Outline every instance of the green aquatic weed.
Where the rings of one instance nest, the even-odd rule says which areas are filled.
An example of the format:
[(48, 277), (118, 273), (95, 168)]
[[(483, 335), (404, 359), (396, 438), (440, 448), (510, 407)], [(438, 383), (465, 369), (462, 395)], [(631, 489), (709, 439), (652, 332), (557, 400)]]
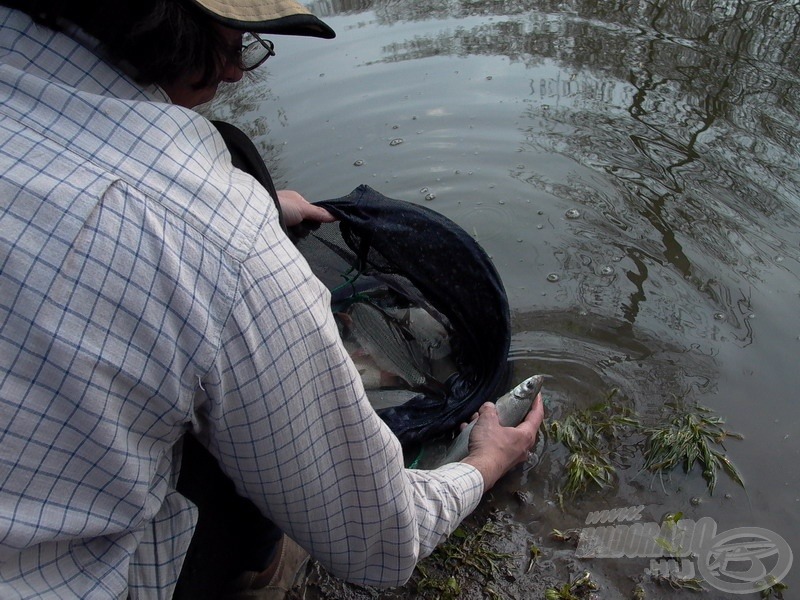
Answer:
[(424, 596), (429, 592), (433, 593), (438, 600), (454, 600), (461, 596), (461, 587), (459, 582), (453, 575), (445, 578), (438, 578), (429, 576), (425, 566), (420, 564), (416, 567), (422, 577), (417, 583), (417, 592)]
[(617, 390), (611, 390), (605, 401), (571, 414), (562, 420), (552, 420), (548, 428), (548, 433), (553, 439), (566, 447), (570, 454), (566, 464), (566, 480), (562, 487), (562, 493), (571, 497), (584, 492), (593, 484), (602, 489), (613, 485), (616, 475), (616, 470), (609, 457), (614, 452), (619, 441), (623, 435), (640, 427), (640, 423), (628, 407), (611, 401)]
[(659, 574), (651, 576), (653, 580), (660, 584), (668, 585), (675, 590), (688, 590), (698, 592), (702, 592), (706, 589), (702, 586), (703, 580), (700, 578), (695, 577), (691, 578), (683, 578), (674, 573), (667, 575)]
[[(470, 528), (463, 524), (454, 531), (445, 542), (438, 546), (430, 556), (418, 564), (417, 569), (421, 577), (417, 583), (417, 591), (424, 596), (430, 591), (438, 598), (455, 598), (461, 593), (462, 582), (469, 579), (474, 580), (475, 572), (483, 576), (487, 584), (495, 580), (501, 573), (502, 568), (509, 559), (514, 558), (513, 554), (499, 552), (492, 549), (488, 537), (501, 534), (490, 521), (475, 529)], [(435, 565), (435, 570), (452, 574), (446, 579), (438, 579), (427, 576), (426, 565)]]
[(610, 487), (614, 481), (616, 470), (606, 456), (588, 449), (583, 451), (573, 451), (567, 462), (567, 477), (563, 490), (569, 495), (573, 496), (584, 491), (593, 483), (600, 488)]
[(680, 556), (683, 552), (683, 548), (674, 544), (675, 535), (675, 529), (678, 522), (683, 516), (682, 512), (667, 514), (662, 522), (662, 531), (666, 533), (666, 536), (659, 536), (653, 539), (661, 547), (662, 547), (669, 556)]
[(592, 593), (599, 589), (596, 583), (592, 581), (590, 572), (585, 572), (571, 582), (564, 584), (557, 588), (548, 588), (545, 592), (545, 600), (581, 600), (585, 598), (591, 597)]
[(578, 542), (580, 535), (580, 529), (569, 529), (564, 531), (553, 528), (551, 532), (551, 537), (555, 540), (561, 542)]
[(530, 572), (535, 564), (542, 555), (541, 549), (537, 545), (533, 544), (529, 547), (530, 558), (529, 563), (527, 568), (525, 572), (526, 574)]
[(612, 460), (625, 438), (636, 432), (644, 435), (644, 469), (654, 473), (665, 473), (680, 465), (688, 473), (696, 464), (700, 465), (710, 493), (714, 490), (720, 470), (744, 487), (744, 482), (735, 465), (726, 455), (723, 443), (727, 438), (742, 439), (741, 435), (724, 429), (724, 420), (714, 415), (711, 409), (695, 404), (687, 408), (682, 402), (664, 404), (669, 412), (665, 420), (644, 426), (629, 407), (611, 401), (617, 390), (613, 390), (604, 401), (584, 410), (574, 412), (563, 419), (551, 421), (547, 429), (548, 435), (565, 447), (570, 453), (565, 466), (566, 478), (558, 493), (559, 501), (563, 503), (564, 497), (574, 497), (593, 486), (602, 489), (613, 486), (616, 479), (616, 468)]
[(778, 600), (783, 600), (783, 591), (788, 590), (788, 585), (776, 580), (774, 576), (769, 576), (764, 583), (767, 587), (766, 587), (760, 591), (761, 598), (769, 599), (774, 597)]
[(646, 439), (644, 452), (645, 468), (654, 473), (668, 472), (681, 464), (687, 474), (698, 462), (702, 467), (702, 474), (707, 483), (709, 491), (712, 494), (717, 482), (717, 473), (721, 468), (735, 481), (744, 487), (744, 483), (737, 469), (727, 456), (715, 446), (721, 446), (726, 438), (742, 439), (742, 436), (724, 429), (724, 420), (713, 415), (710, 409), (697, 405), (688, 409), (679, 404), (669, 403), (667, 407), (671, 412), (665, 425), (653, 426), (644, 429)]

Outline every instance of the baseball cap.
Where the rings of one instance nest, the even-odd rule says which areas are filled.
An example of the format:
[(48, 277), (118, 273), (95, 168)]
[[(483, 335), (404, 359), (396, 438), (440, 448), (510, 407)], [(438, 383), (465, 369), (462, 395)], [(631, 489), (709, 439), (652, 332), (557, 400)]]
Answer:
[(303, 5), (293, 0), (191, 0), (200, 8), (221, 24), (233, 29), (261, 33), (309, 36), (328, 39), (336, 37), (333, 29), (314, 15)]

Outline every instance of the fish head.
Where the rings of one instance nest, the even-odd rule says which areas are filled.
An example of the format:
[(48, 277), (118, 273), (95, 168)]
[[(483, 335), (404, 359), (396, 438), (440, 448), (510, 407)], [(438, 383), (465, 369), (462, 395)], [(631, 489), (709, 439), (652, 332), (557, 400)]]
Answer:
[(544, 380), (544, 375), (535, 375), (528, 378), (519, 384), (513, 391), (514, 395), (519, 398), (534, 398), (541, 390)]

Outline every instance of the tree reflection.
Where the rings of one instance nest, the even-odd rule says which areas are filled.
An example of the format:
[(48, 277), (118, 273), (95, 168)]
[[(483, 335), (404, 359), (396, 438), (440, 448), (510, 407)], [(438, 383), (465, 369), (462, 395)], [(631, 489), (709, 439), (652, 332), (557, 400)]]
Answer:
[(752, 113), (736, 111), (750, 100), (763, 104), (767, 95), (769, 104), (786, 111), (791, 118), (787, 124), (773, 118), (765, 131), (785, 149), (797, 142), (795, 122), (800, 113), (797, 74), (800, 70), (800, 8), (795, 2), (774, 0), (688, 0), (634, 1), (546, 0), (533, 3), (521, 0), (494, 1), (432, 0), (419, 2), (330, 0), (312, 3), (312, 10), (323, 16), (372, 10), (382, 25), (405, 21), (460, 19), (475, 15), (491, 15), (503, 18), (471, 28), (458, 26), (434, 36), (422, 36), (384, 47), (387, 63), (443, 55), (465, 56), (485, 54), (500, 55), (532, 65), (550, 57), (571, 68), (601, 70), (610, 79), (625, 81), (639, 77), (689, 83), (685, 92), (693, 107), (708, 104), (707, 109), (733, 123), (752, 120)]
[[(391, 63), (440, 56), (503, 56), (534, 71), (544, 65), (557, 67), (558, 76), (532, 79), (520, 131), (520, 149), (559, 154), (600, 174), (616, 193), (606, 198), (583, 182), (553, 180), (532, 166), (513, 170), (513, 178), (592, 207), (606, 220), (596, 225), (595, 239), (575, 239), (576, 251), (591, 254), (616, 252), (627, 258), (627, 279), (634, 288), (621, 304), (626, 321), (633, 324), (647, 295), (647, 285), (664, 285), (667, 269), (716, 304), (732, 301), (719, 291), (719, 265), (755, 281), (762, 265), (789, 254), (786, 241), (799, 224), (795, 203), (800, 193), (797, 154), (800, 113), (800, 10), (796, 2), (773, 0), (546, 0), (532, 3), (520, 0), (428, 0), (419, 2), (347, 0), (315, 1), (311, 9), (321, 16), (367, 12), (381, 25), (437, 19), (443, 24), (436, 34), (421, 34), (383, 47), (382, 62)], [(221, 102), (231, 114), (258, 113), (252, 95), (230, 95)], [(271, 166), (276, 167), (276, 149), (266, 144), (268, 124), (262, 118), (250, 126)]]
[[(620, 230), (646, 236), (628, 244), (623, 236), (616, 244), (634, 266), (626, 276), (635, 287), (624, 307), (625, 317), (632, 325), (646, 296), (645, 285), (653, 274), (647, 264), (667, 265), (701, 292), (710, 296), (719, 263), (747, 272), (749, 278), (757, 278), (758, 265), (788, 251), (780, 232), (770, 233), (768, 223), (781, 223), (777, 228), (797, 228), (798, 218), (792, 203), (800, 187), (796, 169), (798, 119), (800, 112), (797, 72), (800, 68), (800, 15), (796, 3), (783, 1), (678, 0), (634, 1), (547, 0), (534, 3), (517, 1), (430, 0), (423, 2), (330, 2), (313, 7), (325, 15), (371, 9), (381, 24), (437, 19), (452, 26), (436, 35), (422, 35), (383, 47), (385, 63), (437, 56), (502, 55), (531, 67), (555, 61), (564, 77), (559, 81), (531, 81), (533, 102), (524, 115), (534, 125), (523, 129), (523, 146), (560, 153), (606, 174), (620, 192), (614, 206), (605, 208), (611, 227), (608, 239), (618, 239)], [(459, 21), (473, 15), (493, 15), (500, 18), (471, 27)], [(519, 172), (515, 176), (539, 186), (542, 176)], [(563, 194), (575, 194), (566, 182), (547, 182)], [(546, 103), (552, 103), (546, 115), (541, 110)], [(750, 239), (743, 252), (742, 239)]]

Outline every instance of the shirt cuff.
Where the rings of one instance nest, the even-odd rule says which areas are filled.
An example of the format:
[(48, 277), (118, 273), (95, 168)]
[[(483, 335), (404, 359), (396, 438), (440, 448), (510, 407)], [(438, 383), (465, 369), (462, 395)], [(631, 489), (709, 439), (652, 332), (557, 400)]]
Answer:
[(443, 465), (432, 471), (432, 473), (443, 476), (454, 486), (461, 490), (462, 505), (463, 515), (467, 515), (476, 509), (484, 493), (484, 480), (478, 469), (471, 465), (460, 462), (454, 462)]

